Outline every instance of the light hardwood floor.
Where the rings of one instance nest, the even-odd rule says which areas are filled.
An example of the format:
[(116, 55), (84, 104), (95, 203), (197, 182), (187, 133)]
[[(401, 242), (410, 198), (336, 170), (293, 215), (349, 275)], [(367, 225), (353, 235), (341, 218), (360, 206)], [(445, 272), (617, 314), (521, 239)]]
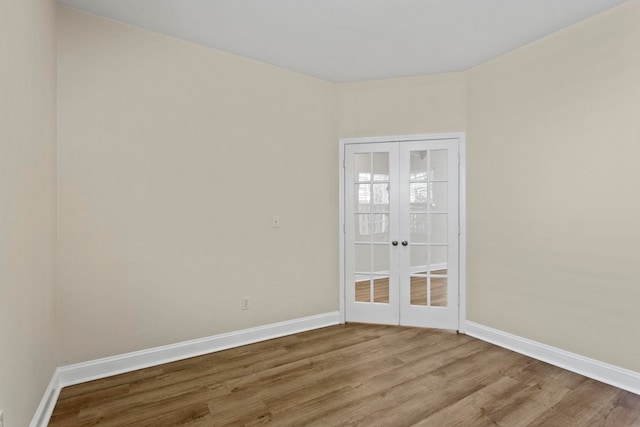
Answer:
[(392, 326), (346, 324), (307, 332), (124, 374), (62, 389), (49, 426), (220, 426), (224, 425), (331, 426), (353, 425), (374, 426), (640, 426), (640, 396), (635, 395), (472, 338), (446, 331)]
[[(436, 270), (431, 273), (436, 276), (431, 278), (430, 289), (431, 297), (430, 306), (447, 307), (447, 277), (438, 277), (447, 274), (447, 270)], [(426, 277), (420, 277), (410, 276), (410, 292), (412, 305), (428, 305), (427, 281)], [(373, 302), (378, 303), (389, 303), (389, 277), (381, 277), (373, 280)], [(355, 282), (355, 300), (359, 302), (371, 302), (371, 284), (369, 280)], [(419, 274), (426, 274), (426, 272), (416, 273)]]

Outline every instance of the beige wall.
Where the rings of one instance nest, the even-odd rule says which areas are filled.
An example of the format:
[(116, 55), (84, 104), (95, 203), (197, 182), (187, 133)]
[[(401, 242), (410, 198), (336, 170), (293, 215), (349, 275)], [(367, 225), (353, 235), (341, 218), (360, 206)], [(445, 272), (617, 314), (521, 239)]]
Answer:
[(640, 3), (636, 0), (480, 66), (469, 72), (339, 85), (339, 136), (348, 137), (467, 131), (468, 319), (640, 372), (640, 344), (627, 333), (640, 322), (638, 278), (640, 274), (637, 245), (640, 240), (640, 229), (634, 224), (640, 215), (640, 204), (634, 195), (640, 174), (636, 161), (640, 154)]
[(466, 130), (466, 73), (451, 73), (445, 74), (341, 84), (337, 85), (339, 92), (339, 137), (350, 137), (379, 136), (452, 132), (459, 132)]
[[(467, 109), (466, 104), (466, 73), (450, 73), (445, 74), (338, 84), (339, 124), (338, 128), (339, 136), (343, 138), (355, 137), (460, 132), (465, 130)], [(418, 257), (410, 261), (412, 266), (424, 265), (424, 260)], [(373, 262), (377, 265), (385, 265), (381, 259), (377, 259)], [(445, 259), (431, 259), (435, 263), (445, 263)], [(414, 251), (411, 257), (422, 255)], [(378, 258), (384, 254), (380, 251)]]
[[(640, 207), (634, 192), (640, 173), (634, 162), (640, 152), (640, 98), (639, 4), (636, 0), (466, 72), (334, 85), (252, 61), (69, 10), (60, 8), (59, 69), (60, 184), (59, 299), (64, 364), (337, 309), (337, 137), (348, 137), (467, 131), (468, 319), (640, 372), (638, 343), (628, 333), (640, 319), (635, 303), (640, 298), (637, 219)], [(253, 309), (240, 311), (240, 297), (252, 296)], [(272, 214), (280, 214), (282, 229), (269, 228)]]
[[(61, 7), (59, 11), (59, 304), (63, 354), (62, 363), (77, 362), (330, 311), (338, 310), (337, 199), (338, 174), (335, 87), (327, 82)], [(251, 296), (252, 309), (241, 311), (241, 297)], [(281, 229), (271, 229), (272, 215), (280, 215)]]
[(27, 426), (30, 421), (53, 373), (57, 361), (54, 338), (55, 308), (55, 97), (55, 3), (48, 0), (5, 0), (0, 3), (0, 409), (4, 410), (5, 426)]
[(476, 322), (640, 372), (640, 343), (635, 329), (640, 322), (640, 260), (638, 246), (640, 241), (638, 184), (640, 175), (640, 2), (633, 1), (478, 67), (469, 73), (468, 194), (468, 319)]

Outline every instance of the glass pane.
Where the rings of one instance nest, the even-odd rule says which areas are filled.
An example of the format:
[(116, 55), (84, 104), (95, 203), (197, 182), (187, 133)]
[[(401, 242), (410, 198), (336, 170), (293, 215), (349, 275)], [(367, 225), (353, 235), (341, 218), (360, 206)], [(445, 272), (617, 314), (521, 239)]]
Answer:
[(371, 302), (370, 295), (370, 285), (371, 287), (370, 279), (366, 278), (368, 279), (361, 281), (355, 281), (355, 301), (360, 302)]
[(447, 307), (447, 278), (445, 277), (441, 278), (437, 277), (431, 277), (431, 306)]
[(448, 156), (447, 150), (431, 150), (430, 153), (430, 180), (442, 180), (446, 181), (448, 178), (447, 168)]
[(369, 242), (371, 239), (371, 231), (370, 214), (356, 214), (354, 217), (354, 240), (357, 242)]
[(389, 181), (389, 153), (373, 153), (373, 181)]
[(373, 210), (377, 212), (389, 212), (390, 209), (389, 204), (389, 186), (388, 182), (383, 184), (373, 184)]
[(410, 199), (410, 208), (411, 212), (428, 212), (428, 194), (429, 196), (428, 187), (429, 183), (410, 183), (410, 191), (409, 195)]
[(430, 260), (429, 264), (432, 274), (446, 274), (447, 264), (448, 260), (447, 255), (448, 248), (445, 246), (433, 246), (429, 248)]
[(410, 154), (410, 181), (426, 181), (428, 177), (428, 156), (427, 151), (412, 151)]
[(370, 153), (358, 153), (354, 155), (354, 177), (357, 182), (362, 182), (371, 181), (371, 157)]
[(431, 205), (430, 208), (431, 211), (442, 212), (447, 212), (448, 208), (448, 182), (433, 182), (429, 184), (429, 201)]
[(420, 305), (427, 306), (427, 279), (420, 277), (411, 277), (410, 285), (411, 289), (410, 301), (411, 305)]
[(372, 237), (374, 242), (389, 242), (389, 214), (372, 214), (371, 217), (372, 218), (371, 227), (373, 233)]
[(430, 243), (447, 243), (448, 241), (447, 235), (448, 231), (447, 223), (448, 215), (446, 214), (431, 214), (430, 217)]
[(389, 275), (389, 267), (390, 249), (388, 244), (384, 244), (382, 245), (373, 245), (373, 251), (374, 273), (378, 275)]
[(370, 245), (364, 244), (366, 245), (356, 244), (354, 247), (354, 253), (355, 263), (354, 265), (356, 273), (367, 273), (371, 272), (371, 252)]
[(371, 204), (371, 188), (370, 184), (355, 184), (354, 193), (354, 206), (355, 212), (369, 212)]
[(382, 278), (378, 278), (374, 279), (374, 302), (379, 303), (389, 303), (389, 277), (384, 277)]
[(420, 246), (410, 245), (410, 255), (411, 273), (417, 273), (426, 274), (428, 268), (427, 264), (428, 250), (429, 248), (426, 246)]
[(428, 214), (416, 214), (412, 213), (410, 216), (410, 242), (415, 243), (428, 243)]

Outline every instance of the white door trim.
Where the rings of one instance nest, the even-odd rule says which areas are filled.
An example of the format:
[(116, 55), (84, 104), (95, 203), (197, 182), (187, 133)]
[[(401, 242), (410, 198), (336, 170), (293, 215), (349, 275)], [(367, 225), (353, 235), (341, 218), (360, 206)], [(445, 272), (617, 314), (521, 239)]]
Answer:
[(459, 228), (460, 232), (459, 239), (459, 321), (458, 332), (465, 332), (466, 316), (466, 140), (464, 131), (453, 133), (425, 134), (385, 136), (373, 137), (339, 138), (339, 271), (339, 310), (341, 323), (346, 323), (345, 296), (345, 194), (344, 188), (345, 174), (345, 145), (350, 144), (395, 142), (429, 140), (457, 139), (458, 143), (460, 163), (459, 168)]
[(459, 324), (458, 331), (461, 333), (466, 333), (466, 240), (466, 140), (465, 133), (458, 133), (457, 135), (459, 142), (459, 177), (458, 181), (459, 187), (459, 280)]

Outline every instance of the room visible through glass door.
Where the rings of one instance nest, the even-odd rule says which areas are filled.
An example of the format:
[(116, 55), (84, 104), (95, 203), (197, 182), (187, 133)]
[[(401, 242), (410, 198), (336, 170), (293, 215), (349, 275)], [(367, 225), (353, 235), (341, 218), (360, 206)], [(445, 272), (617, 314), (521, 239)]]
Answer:
[(399, 227), (400, 233), (407, 245), (400, 254), (400, 324), (451, 329), (458, 329), (458, 155), (457, 144), (447, 140), (437, 141), (399, 143), (400, 173), (400, 202)]
[(345, 231), (348, 241), (345, 252), (349, 261), (345, 266), (348, 282), (345, 292), (346, 298), (349, 302), (348, 317), (349, 321), (383, 323), (388, 324), (398, 324), (399, 296), (398, 288), (399, 284), (397, 246), (390, 237), (398, 234), (398, 156), (397, 147), (393, 144), (364, 144), (350, 145), (346, 147), (345, 169), (345, 192), (347, 203), (345, 213), (348, 219), (345, 223)]
[(458, 163), (457, 140), (437, 140), (387, 143), (349, 144), (345, 146), (345, 305), (347, 321), (408, 325), (454, 329), (458, 328)]

